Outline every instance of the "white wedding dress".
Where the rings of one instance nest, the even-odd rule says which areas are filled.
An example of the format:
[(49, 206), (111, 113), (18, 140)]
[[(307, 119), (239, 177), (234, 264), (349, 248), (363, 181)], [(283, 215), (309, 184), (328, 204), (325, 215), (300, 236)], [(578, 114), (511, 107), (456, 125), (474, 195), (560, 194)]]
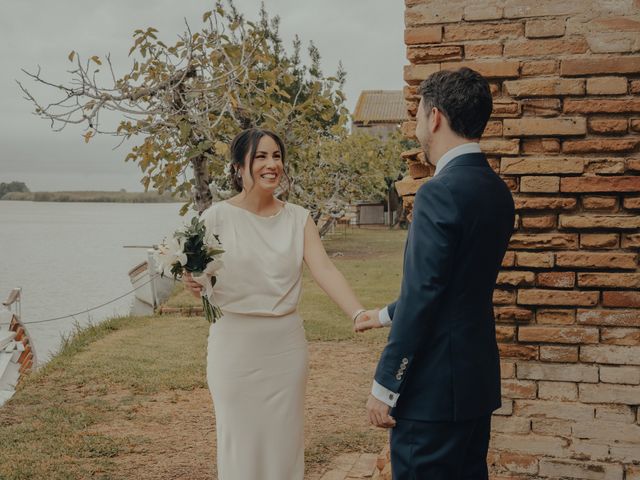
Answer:
[(216, 418), (218, 474), (219, 480), (304, 480), (304, 400), (308, 369), (308, 350), (302, 323), (297, 311), (301, 291), (305, 226), (309, 213), (302, 207), (288, 203), (274, 216), (262, 217), (224, 201), (213, 205), (202, 214), (206, 227), (218, 235), (225, 251), (222, 256), (224, 267), (218, 274), (211, 301), (217, 303), (223, 312), (223, 317), (210, 327), (207, 358), (207, 380), (213, 399)]

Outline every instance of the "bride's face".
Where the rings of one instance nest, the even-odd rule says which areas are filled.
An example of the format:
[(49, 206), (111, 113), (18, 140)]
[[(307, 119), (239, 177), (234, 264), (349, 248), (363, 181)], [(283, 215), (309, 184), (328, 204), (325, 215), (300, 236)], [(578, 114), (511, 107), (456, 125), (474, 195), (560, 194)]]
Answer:
[(252, 172), (248, 172), (251, 161), (249, 153), (245, 159), (244, 165), (241, 170), (243, 181), (243, 185), (248, 192), (254, 188), (259, 188), (271, 192), (275, 191), (280, 183), (284, 168), (282, 158), (282, 154), (278, 145), (269, 135), (264, 135), (259, 142), (253, 164)]

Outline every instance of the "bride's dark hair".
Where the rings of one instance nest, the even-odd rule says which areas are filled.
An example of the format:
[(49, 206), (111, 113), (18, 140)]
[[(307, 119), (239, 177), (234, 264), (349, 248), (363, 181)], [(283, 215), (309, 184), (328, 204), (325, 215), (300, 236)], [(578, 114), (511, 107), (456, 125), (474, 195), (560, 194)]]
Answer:
[[(245, 158), (249, 155), (249, 170), (253, 178), (253, 166), (259, 142), (265, 136), (271, 137), (276, 143), (280, 151), (283, 166), (285, 166), (286, 149), (283, 140), (274, 132), (266, 129), (256, 128), (249, 128), (236, 135), (231, 144), (230, 151), (231, 158), (230, 179), (233, 186), (237, 192), (243, 191), (243, 183), (240, 171), (240, 167), (244, 165)], [(287, 193), (291, 182), (286, 170), (282, 170), (287, 182), (287, 187), (282, 189)]]

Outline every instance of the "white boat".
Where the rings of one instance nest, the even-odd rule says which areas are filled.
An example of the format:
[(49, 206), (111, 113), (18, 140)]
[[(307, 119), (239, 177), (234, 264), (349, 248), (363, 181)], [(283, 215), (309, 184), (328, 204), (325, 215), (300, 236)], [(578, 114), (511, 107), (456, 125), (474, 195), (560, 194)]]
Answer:
[[(141, 305), (134, 305), (132, 309), (132, 313), (150, 313), (157, 307), (169, 298), (177, 282), (171, 277), (160, 277), (156, 272), (153, 260), (153, 249), (148, 249), (148, 260), (140, 263), (133, 267), (128, 273), (132, 286), (136, 289), (134, 294), (136, 299)], [(153, 266), (149, 268), (150, 262)]]
[[(7, 299), (0, 306), (0, 407), (12, 397), (20, 380), (21, 375), (34, 369), (36, 364), (35, 350), (33, 350), (26, 326), (20, 321), (20, 301), (21, 289), (17, 288), (12, 290)], [(10, 310), (12, 306), (16, 306), (16, 312)]]

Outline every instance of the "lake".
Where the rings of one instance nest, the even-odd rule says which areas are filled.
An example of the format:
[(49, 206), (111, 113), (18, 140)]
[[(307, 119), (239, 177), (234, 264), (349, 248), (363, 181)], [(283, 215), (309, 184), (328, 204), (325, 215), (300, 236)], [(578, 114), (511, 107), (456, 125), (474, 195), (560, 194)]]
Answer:
[[(26, 322), (43, 320), (82, 311), (107, 302), (131, 290), (128, 270), (147, 258), (146, 248), (122, 248), (126, 245), (150, 245), (159, 243), (193, 216), (179, 217), (180, 203), (147, 204), (30, 202), (26, 201), (0, 201), (0, 298), (4, 301), (12, 288), (22, 287), (22, 320)], [(114, 316), (129, 314), (134, 296), (130, 294), (122, 299), (93, 311), (70, 318), (43, 323), (27, 325), (41, 366), (59, 349), (61, 337), (73, 332), (75, 320), (82, 326)]]

